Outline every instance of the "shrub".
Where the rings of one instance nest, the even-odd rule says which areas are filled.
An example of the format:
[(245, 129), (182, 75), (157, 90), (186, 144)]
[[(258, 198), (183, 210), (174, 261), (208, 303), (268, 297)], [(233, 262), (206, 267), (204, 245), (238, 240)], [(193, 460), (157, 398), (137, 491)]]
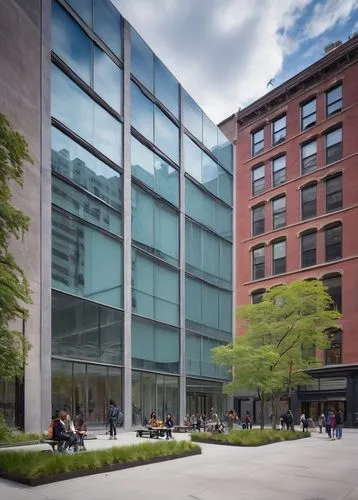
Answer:
[(229, 434), (207, 433), (208, 432), (200, 433), (193, 433), (191, 436), (192, 441), (199, 442), (230, 445), (235, 446), (260, 446), (276, 442), (300, 439), (310, 437), (310, 433), (305, 433), (294, 431), (257, 430), (252, 430), (248, 431), (244, 430), (236, 430)]
[(71, 455), (66, 455), (38, 452), (0, 452), (0, 470), (9, 476), (20, 477), (31, 479), (43, 477), (81, 470), (92, 470), (107, 465), (149, 460), (155, 457), (175, 456), (190, 451), (200, 449), (199, 446), (187, 441), (173, 441), (169, 442), (143, 443), (137, 445), (113, 447), (107, 450), (99, 450), (82, 453), (78, 453)]
[(26, 433), (12, 430), (8, 426), (3, 419), (0, 419), (0, 446), (3, 444), (21, 443), (29, 441), (38, 441), (44, 437), (40, 435), (33, 433)]

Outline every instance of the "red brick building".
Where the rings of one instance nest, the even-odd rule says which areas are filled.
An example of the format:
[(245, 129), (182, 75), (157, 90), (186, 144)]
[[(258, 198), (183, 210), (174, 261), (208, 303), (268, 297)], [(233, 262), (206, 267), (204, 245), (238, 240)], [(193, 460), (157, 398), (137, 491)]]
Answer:
[(324, 354), (323, 362), (326, 366), (316, 371), (317, 383), (315, 387), (299, 388), (297, 412), (302, 408), (315, 418), (327, 406), (343, 406), (351, 426), (358, 424), (358, 150), (358, 35), (330, 51), (316, 63), (220, 124), (221, 128), (236, 144), (236, 295), (237, 305), (259, 300), (263, 291), (275, 285), (299, 279), (318, 278), (323, 280), (343, 314), (339, 329), (333, 333), (332, 347)]

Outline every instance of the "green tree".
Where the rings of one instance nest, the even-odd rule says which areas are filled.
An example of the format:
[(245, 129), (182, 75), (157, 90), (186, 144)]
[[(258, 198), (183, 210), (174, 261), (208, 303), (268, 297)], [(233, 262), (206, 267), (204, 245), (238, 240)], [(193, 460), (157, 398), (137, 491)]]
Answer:
[(31, 294), (28, 282), (22, 269), (17, 264), (13, 256), (9, 251), (9, 244), (12, 238), (18, 239), (29, 229), (29, 218), (21, 211), (12, 205), (11, 183), (16, 183), (23, 188), (23, 165), (25, 161), (32, 163), (27, 144), (23, 136), (14, 130), (5, 116), (0, 113), (0, 379), (10, 380), (23, 375), (23, 368), (26, 362), (29, 345), (22, 333), (11, 328), (11, 323), (16, 320), (26, 318), (27, 314), (26, 305), (31, 303)]
[(320, 280), (309, 281), (297, 281), (287, 285), (276, 286), (266, 292), (260, 304), (252, 304), (240, 307), (238, 313), (245, 334), (238, 336), (233, 345), (221, 346), (213, 349), (213, 359), (217, 364), (233, 367), (234, 374), (233, 381), (226, 385), (225, 391), (230, 394), (237, 390), (257, 391), (261, 404), (261, 426), (263, 429), (264, 407), (270, 400), (273, 411), (273, 427), (277, 421), (277, 409), (282, 394), (290, 394), (293, 387), (311, 382), (312, 378), (304, 370), (319, 365), (317, 355), (319, 351), (329, 346), (330, 338), (329, 330), (335, 327), (341, 315), (335, 308), (332, 299)]

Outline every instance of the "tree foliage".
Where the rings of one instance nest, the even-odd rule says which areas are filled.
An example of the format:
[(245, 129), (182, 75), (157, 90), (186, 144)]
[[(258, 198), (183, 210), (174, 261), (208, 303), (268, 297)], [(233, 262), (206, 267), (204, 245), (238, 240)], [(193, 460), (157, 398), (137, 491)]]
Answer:
[(29, 218), (23, 212), (12, 205), (11, 183), (16, 183), (23, 188), (23, 162), (32, 162), (24, 137), (13, 129), (5, 116), (0, 113), (0, 379), (12, 379), (22, 376), (29, 346), (22, 333), (15, 330), (11, 327), (11, 323), (18, 319), (26, 318), (27, 314), (26, 305), (31, 303), (31, 294), (28, 282), (22, 269), (17, 264), (9, 249), (9, 244), (12, 238), (18, 239), (29, 229)]
[(328, 347), (330, 340), (329, 330), (336, 327), (336, 321), (340, 318), (340, 314), (335, 308), (332, 300), (321, 281), (316, 280), (297, 281), (287, 285), (276, 286), (264, 294), (261, 303), (242, 306), (237, 313), (243, 324), (244, 334), (237, 337), (233, 345), (221, 346), (213, 349), (213, 357), (215, 362), (221, 365), (234, 367), (234, 380), (226, 386), (226, 391), (231, 394), (237, 390), (257, 391), (262, 403), (262, 414), (265, 401), (271, 400), (274, 411), (282, 394), (290, 394), (291, 388), (312, 381), (304, 369), (320, 364), (317, 357), (319, 351)]

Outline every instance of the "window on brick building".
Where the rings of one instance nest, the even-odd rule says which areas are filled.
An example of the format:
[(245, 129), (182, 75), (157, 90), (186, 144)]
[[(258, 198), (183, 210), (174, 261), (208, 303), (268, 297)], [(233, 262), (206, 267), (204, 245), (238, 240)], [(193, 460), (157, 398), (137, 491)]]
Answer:
[(286, 180), (286, 155), (283, 155), (279, 157), (272, 160), (272, 175), (273, 187), (275, 187), (285, 182)]
[(342, 257), (342, 223), (338, 223), (330, 226), (325, 229), (325, 258), (326, 262), (327, 262), (343, 258)]
[(311, 231), (301, 235), (301, 267), (306, 267), (316, 265), (316, 231)]
[(340, 160), (343, 156), (342, 128), (340, 127), (325, 134), (326, 148), (326, 165)]
[(306, 174), (316, 169), (317, 165), (317, 141), (313, 140), (301, 146), (301, 171), (302, 175)]
[(262, 246), (256, 248), (252, 250), (252, 264), (253, 268), (252, 272), (253, 276), (253, 280), (256, 280), (264, 278), (265, 274), (265, 261), (264, 254), (265, 248), (266, 247)]
[(252, 136), (252, 156), (255, 156), (261, 153), (264, 149), (264, 128), (262, 128), (251, 134), (253, 135)]
[(339, 85), (327, 91), (326, 96), (326, 117), (328, 117), (332, 115), (341, 111), (342, 109), (342, 85)]
[(343, 205), (342, 188), (342, 172), (326, 179), (325, 183), (326, 193), (326, 212), (329, 212), (341, 209)]
[(286, 115), (285, 115), (280, 118), (273, 121), (272, 126), (272, 131), (273, 135), (272, 140), (272, 145), (274, 145), (284, 141), (286, 138)]
[(254, 290), (256, 291), (252, 292), (251, 297), (252, 304), (257, 304), (261, 302), (264, 294), (265, 293), (265, 289), (261, 289), (259, 290)]
[(272, 275), (282, 274), (286, 272), (286, 240), (280, 240), (272, 243)]
[(272, 223), (273, 229), (277, 229), (286, 225), (286, 196), (282, 196), (273, 200), (272, 201), (272, 218), (273, 222)]
[(266, 205), (262, 204), (252, 209), (252, 235), (255, 236), (261, 234), (265, 232), (265, 206)]
[(312, 184), (301, 189), (301, 219), (303, 220), (311, 218), (317, 215), (317, 184)]
[(323, 277), (323, 284), (327, 289), (329, 294), (333, 300), (335, 308), (340, 312), (342, 312), (342, 276), (339, 274), (330, 274), (332, 275), (327, 275)]
[(257, 195), (263, 192), (265, 188), (265, 172), (264, 165), (259, 166), (255, 167), (252, 170), (252, 195)]
[(330, 347), (325, 350), (325, 365), (334, 365), (342, 363), (342, 331), (338, 329), (333, 329), (329, 332), (330, 342)]
[(301, 130), (305, 130), (312, 126), (316, 124), (316, 98), (314, 98), (302, 105), (301, 106)]

